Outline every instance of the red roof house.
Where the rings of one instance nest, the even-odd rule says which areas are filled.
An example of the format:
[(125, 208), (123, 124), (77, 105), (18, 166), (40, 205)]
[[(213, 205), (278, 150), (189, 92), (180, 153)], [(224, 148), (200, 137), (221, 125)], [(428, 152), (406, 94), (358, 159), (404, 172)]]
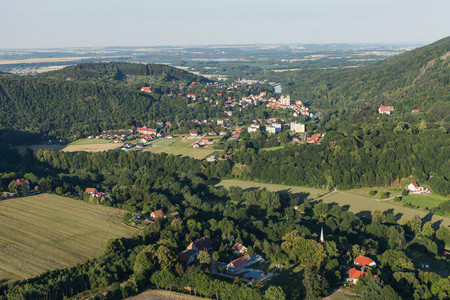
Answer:
[(247, 248), (241, 244), (240, 243), (236, 243), (232, 246), (231, 251), (237, 254), (242, 254), (242, 255), (246, 254), (247, 250)]
[(371, 259), (365, 256), (359, 256), (355, 258), (354, 263), (355, 265), (360, 266), (364, 266), (374, 268), (376, 267), (376, 262)]
[(151, 218), (155, 219), (159, 217), (163, 217), (164, 215), (162, 211), (163, 210), (155, 210), (157, 211), (153, 211), (150, 216)]
[(85, 192), (90, 194), (92, 195), (98, 193), (97, 189), (93, 188), (86, 188)]
[(142, 126), (144, 127), (139, 127), (135, 130), (137, 130), (137, 132), (148, 135), (156, 135), (157, 131), (156, 129), (149, 128), (146, 126)]
[(152, 88), (150, 87), (142, 87), (141, 90), (142, 92), (146, 92), (151, 93), (152, 92)]
[(380, 106), (378, 110), (380, 114), (385, 114), (390, 115), (394, 109), (394, 106)]
[(235, 271), (243, 267), (247, 262), (251, 261), (251, 257), (247, 254), (246, 255), (239, 257), (239, 258), (232, 261), (227, 265), (227, 270)]

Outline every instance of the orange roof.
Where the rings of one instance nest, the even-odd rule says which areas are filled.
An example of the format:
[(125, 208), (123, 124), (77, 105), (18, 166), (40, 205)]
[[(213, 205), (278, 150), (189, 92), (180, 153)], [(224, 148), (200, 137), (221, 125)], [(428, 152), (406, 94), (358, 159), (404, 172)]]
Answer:
[(96, 191), (96, 189), (94, 188), (86, 188), (85, 192), (90, 193), (95, 193)]
[(356, 279), (360, 277), (361, 276), (363, 276), (364, 277), (366, 273), (358, 270), (354, 268), (353, 268), (349, 270), (348, 273), (351, 277)]
[(363, 256), (359, 256), (355, 258), (354, 262), (356, 265), (365, 266), (369, 266), (371, 264), (375, 264), (375, 262), (371, 259), (367, 257)]

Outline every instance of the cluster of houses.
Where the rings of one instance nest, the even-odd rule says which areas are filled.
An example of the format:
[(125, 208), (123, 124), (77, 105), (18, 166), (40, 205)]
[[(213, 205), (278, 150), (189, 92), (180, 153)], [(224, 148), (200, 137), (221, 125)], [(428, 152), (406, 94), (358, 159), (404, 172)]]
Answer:
[(312, 136), (306, 139), (306, 143), (313, 143), (320, 144), (320, 140), (319, 139), (324, 137), (327, 134), (325, 133), (321, 133), (323, 134), (318, 133), (320, 134), (316, 134), (310, 135)]
[(426, 194), (430, 193), (429, 189), (421, 186), (416, 182), (414, 182), (409, 185), (408, 186), (407, 188), (410, 193), (415, 193)]
[(100, 192), (95, 188), (87, 188), (86, 187), (85, 192), (89, 194), (93, 197), (99, 197), (106, 196), (109, 194), (107, 193)]
[[(355, 258), (354, 263), (355, 267), (352, 268), (348, 270), (348, 274), (347, 281), (351, 281), (355, 284), (358, 282), (359, 278), (364, 277), (367, 275), (367, 271), (370, 269), (375, 269), (376, 267), (376, 262), (371, 259), (365, 256), (359, 256)], [(374, 278), (378, 276), (374, 275), (373, 275)]]

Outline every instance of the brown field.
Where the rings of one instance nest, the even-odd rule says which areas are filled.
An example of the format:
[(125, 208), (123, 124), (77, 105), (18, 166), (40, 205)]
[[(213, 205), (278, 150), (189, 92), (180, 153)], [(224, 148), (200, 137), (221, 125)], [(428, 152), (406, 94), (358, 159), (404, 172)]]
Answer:
[(121, 223), (119, 216), (123, 211), (105, 206), (90, 204), (83, 201), (47, 194), (11, 199), (0, 201), (0, 254), (0, 281), (31, 277), (47, 270), (59, 268), (65, 268), (98, 256), (102, 254), (108, 241), (114, 238), (130, 236), (139, 232), (138, 230), (128, 227)]
[[(133, 297), (126, 298), (126, 300), (150, 300), (148, 299), (155, 300), (195, 300), (200, 299), (199, 297), (194, 296), (185, 294), (159, 290), (152, 290), (145, 292)], [(211, 298), (201, 298), (201, 299), (209, 299)]]

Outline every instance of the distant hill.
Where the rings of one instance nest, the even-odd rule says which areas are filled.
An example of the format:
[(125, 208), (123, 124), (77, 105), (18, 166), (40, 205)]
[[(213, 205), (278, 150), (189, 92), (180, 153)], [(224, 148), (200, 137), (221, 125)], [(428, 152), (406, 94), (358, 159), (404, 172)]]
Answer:
[[(144, 122), (159, 120), (173, 121), (178, 117), (182, 119), (195, 117), (195, 108), (189, 108), (187, 98), (175, 96), (171, 97), (163, 95), (156, 86), (156, 92), (148, 93), (140, 91), (141, 87), (149, 84), (149, 80), (162, 83), (171, 80), (180, 80), (181, 82), (208, 81), (204, 78), (166, 65), (119, 63), (100, 63), (96, 64), (82, 64), (35, 76), (22, 76), (5, 73), (0, 74), (0, 143), (19, 144), (24, 142), (17, 139), (20, 134), (22, 140), (27, 138), (26, 133), (35, 133), (39, 134), (43, 132), (66, 137), (76, 135), (92, 134), (109, 129), (130, 128), (135, 121)], [(131, 80), (125, 80), (127, 76), (136, 76)], [(75, 80), (66, 80), (69, 76)]]
[(297, 98), (308, 100), (312, 105), (320, 107), (336, 107), (359, 108), (368, 107), (375, 108), (382, 104), (395, 106), (396, 111), (409, 111), (416, 109), (434, 114), (436, 120), (449, 115), (450, 111), (450, 36), (427, 46), (397, 55), (368, 66), (355, 69), (337, 70), (316, 70), (284, 73), (278, 76), (283, 77), (283, 92), (289, 93)]
[(155, 77), (162, 81), (184, 81), (191, 82), (195, 81), (200, 82), (204, 82), (208, 81), (206, 78), (187, 72), (183, 70), (166, 65), (160, 64), (143, 64), (120, 62), (110, 62), (108, 63), (84, 63), (72, 66), (69, 66), (59, 70), (43, 73), (37, 76), (45, 78), (57, 78), (61, 79), (72, 78), (78, 80), (105, 79), (124, 80), (128, 76), (147, 76)]

